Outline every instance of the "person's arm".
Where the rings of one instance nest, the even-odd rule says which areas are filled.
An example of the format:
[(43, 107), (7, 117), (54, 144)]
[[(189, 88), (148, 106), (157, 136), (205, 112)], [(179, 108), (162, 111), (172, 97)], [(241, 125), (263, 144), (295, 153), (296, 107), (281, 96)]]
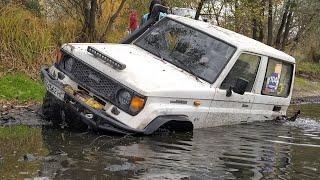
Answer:
[(144, 15), (143, 15), (141, 19), (140, 26), (140, 27), (147, 21), (148, 13)]

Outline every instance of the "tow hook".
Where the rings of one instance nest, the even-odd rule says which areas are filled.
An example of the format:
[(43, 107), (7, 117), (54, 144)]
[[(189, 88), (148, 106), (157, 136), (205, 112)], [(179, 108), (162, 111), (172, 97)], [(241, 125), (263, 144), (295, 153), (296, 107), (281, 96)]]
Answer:
[(92, 119), (93, 118), (93, 114), (85, 114), (85, 117), (89, 119)]

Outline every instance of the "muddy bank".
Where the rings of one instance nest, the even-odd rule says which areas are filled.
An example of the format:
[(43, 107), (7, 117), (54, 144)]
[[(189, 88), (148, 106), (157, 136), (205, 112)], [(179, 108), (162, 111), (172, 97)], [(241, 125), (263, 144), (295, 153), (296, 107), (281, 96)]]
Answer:
[(320, 102), (320, 96), (309, 96), (307, 97), (296, 97), (292, 98), (291, 103), (292, 104), (296, 104), (294, 105), (299, 104), (319, 104)]
[(0, 125), (6, 126), (11, 125), (26, 125), (37, 126), (48, 125), (49, 123), (42, 118), (40, 105), (34, 105), (30, 106), (18, 106), (7, 108), (9, 107), (2, 107), (1, 111), (0, 112)]

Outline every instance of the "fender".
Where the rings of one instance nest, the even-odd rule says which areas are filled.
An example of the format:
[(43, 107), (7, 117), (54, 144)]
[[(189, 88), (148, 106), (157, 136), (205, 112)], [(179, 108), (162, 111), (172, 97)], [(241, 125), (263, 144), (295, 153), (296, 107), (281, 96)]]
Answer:
[(189, 120), (187, 116), (183, 115), (167, 115), (165, 116), (160, 116), (156, 118), (150, 123), (146, 126), (144, 130), (143, 130), (145, 135), (149, 135), (156, 131), (157, 130), (163, 125), (169, 122), (175, 122), (179, 124), (180, 123), (186, 125), (187, 123), (188, 127), (186, 130), (186, 131), (193, 130), (193, 123)]

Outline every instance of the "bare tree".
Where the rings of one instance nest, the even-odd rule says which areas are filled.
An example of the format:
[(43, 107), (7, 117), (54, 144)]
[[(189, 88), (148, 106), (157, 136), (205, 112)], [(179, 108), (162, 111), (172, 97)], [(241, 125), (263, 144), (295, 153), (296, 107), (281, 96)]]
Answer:
[(121, 2), (115, 13), (111, 16), (106, 27), (104, 32), (103, 33), (100, 37), (100, 41), (102, 41), (106, 38), (105, 37), (108, 33), (109, 31), (110, 33), (111, 28), (115, 21), (118, 16), (119, 16), (120, 12), (123, 8), (126, 2), (126, 0), (121, 0)]
[(204, 4), (205, 0), (200, 0), (200, 1), (197, 8), (196, 12), (195, 19), (198, 20), (200, 16), (202, 8)]
[(287, 43), (289, 32), (289, 31), (291, 27), (291, 25), (293, 13), (291, 10), (288, 15), (285, 27), (284, 33), (282, 39), (281, 50), (284, 50)]
[(289, 0), (287, 0), (284, 8), (284, 11), (278, 32), (276, 38), (275, 45), (277, 49), (280, 49), (281, 45), (281, 40), (283, 35), (283, 31), (285, 27), (288, 17), (288, 13), (289, 15), (291, 1)]
[(268, 45), (272, 45), (273, 41), (273, 2), (272, 0), (268, 0), (268, 24), (267, 26), (268, 30), (268, 34), (267, 43)]
[[(100, 14), (107, 9), (103, 9), (109, 2), (112, 6), (115, 4), (115, 0), (60, 0), (62, 1), (47, 0), (47, 2), (51, 8), (58, 12), (55, 15), (59, 14), (63, 14), (67, 16), (72, 18), (81, 24), (81, 29), (79, 37), (76, 41), (81, 42), (95, 42), (99, 41), (102, 42), (110, 31), (115, 22), (124, 6), (127, 0), (117, 0), (121, 3), (115, 10), (114, 12), (110, 11), (111, 16), (110, 14), (109, 18), (103, 19), (106, 18)], [(104, 31), (103, 29), (101, 33), (97, 31), (97, 22), (102, 22), (98, 24), (105, 24)]]

